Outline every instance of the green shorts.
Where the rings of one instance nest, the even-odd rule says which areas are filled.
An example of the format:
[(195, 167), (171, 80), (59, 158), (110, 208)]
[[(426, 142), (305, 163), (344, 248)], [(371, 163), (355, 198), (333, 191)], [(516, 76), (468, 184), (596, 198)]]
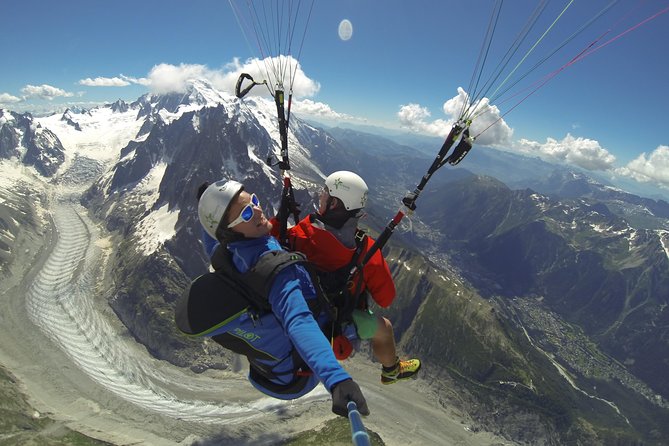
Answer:
[(369, 310), (361, 310), (357, 309), (353, 311), (352, 316), (356, 329), (359, 338), (364, 340), (373, 338), (378, 328), (378, 321), (376, 316)]

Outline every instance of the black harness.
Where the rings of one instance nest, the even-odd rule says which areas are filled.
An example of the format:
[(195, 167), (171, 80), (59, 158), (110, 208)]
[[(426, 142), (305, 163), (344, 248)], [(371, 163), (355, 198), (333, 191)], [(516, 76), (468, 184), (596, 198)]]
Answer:
[[(299, 252), (271, 251), (262, 256), (253, 268), (245, 273), (240, 273), (232, 263), (232, 259), (226, 249), (219, 246), (212, 257), (212, 263), (216, 272), (206, 273), (193, 281), (175, 308), (175, 321), (179, 330), (185, 334), (198, 337), (206, 336), (224, 326), (244, 314), (249, 314), (254, 323), (263, 315), (272, 311), (268, 300), (269, 292), (276, 276), (288, 266), (299, 264), (308, 267), (305, 256)], [(247, 357), (250, 364), (250, 377), (263, 387), (277, 394), (293, 394), (299, 392), (308, 383), (311, 371), (295, 349), (291, 351), (294, 367), (294, 378), (289, 384), (279, 384), (272, 380), (277, 377), (270, 368), (258, 361), (273, 359), (267, 353), (254, 349), (241, 339), (229, 333), (222, 333), (211, 338), (225, 348)], [(316, 318), (323, 308), (324, 296), (320, 292), (318, 298), (307, 301), (310, 310)]]

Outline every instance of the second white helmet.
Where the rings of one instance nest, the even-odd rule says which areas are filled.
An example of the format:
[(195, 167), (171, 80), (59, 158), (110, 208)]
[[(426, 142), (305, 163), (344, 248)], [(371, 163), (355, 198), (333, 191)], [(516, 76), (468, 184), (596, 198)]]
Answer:
[(338, 171), (331, 174), (326, 178), (325, 183), (328, 192), (330, 196), (335, 197), (341, 200), (347, 210), (351, 210), (364, 208), (367, 201), (368, 191), (368, 187), (364, 180), (358, 175), (349, 171)]

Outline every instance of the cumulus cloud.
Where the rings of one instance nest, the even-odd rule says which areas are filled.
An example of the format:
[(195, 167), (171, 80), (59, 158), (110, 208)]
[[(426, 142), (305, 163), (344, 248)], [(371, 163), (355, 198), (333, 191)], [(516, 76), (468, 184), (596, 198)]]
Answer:
[(451, 128), (466, 107), (470, 109), (473, 120), (470, 128), (472, 136), (477, 136), (477, 143), (483, 145), (501, 145), (508, 144), (511, 140), (513, 131), (501, 117), (501, 113), (497, 107), (489, 104), (487, 97), (472, 105), (467, 94), (462, 88), (458, 88), (458, 95), (445, 102), (442, 108), (448, 119), (431, 119), (431, 114), (428, 109), (418, 104), (410, 104), (401, 106), (397, 116), (402, 126), (414, 132), (444, 137), (448, 134)]
[(126, 76), (122, 74), (120, 76), (122, 80), (129, 82), (131, 84), (137, 84), (145, 86), (149, 86), (151, 81), (147, 78), (138, 78), (127, 76)]
[(354, 120), (357, 119), (349, 115), (337, 112), (334, 110), (327, 104), (320, 102), (315, 102), (309, 99), (302, 100), (293, 102), (293, 111), (305, 115), (327, 119), (350, 120)]
[(172, 93), (181, 93), (186, 91), (188, 85), (188, 81), (192, 79), (207, 79), (211, 80), (215, 73), (203, 65), (193, 64), (181, 64), (177, 66), (163, 63), (153, 67), (147, 76), (148, 80), (148, 84), (152, 92), (159, 94)]
[(0, 104), (10, 104), (20, 102), (22, 99), (18, 97), (12, 95), (8, 93), (0, 93)]
[(28, 98), (37, 98), (51, 100), (58, 97), (70, 97), (74, 96), (74, 93), (68, 92), (62, 89), (45, 84), (39, 86), (27, 85), (21, 90), (24, 95)]
[(147, 86), (151, 83), (149, 79), (145, 78), (138, 78), (127, 76), (122, 74), (115, 77), (104, 77), (88, 78), (80, 80), (77, 84), (93, 87), (124, 87), (133, 84), (137, 84)]
[(105, 77), (96, 77), (95, 79), (89, 78), (83, 79), (78, 82), (80, 85), (96, 87), (100, 86), (105, 87), (121, 87), (125, 86), (130, 85), (130, 82), (120, 77), (107, 78)]
[[(263, 59), (253, 58), (249, 59), (242, 63), (239, 59), (235, 59), (224, 67), (226, 79), (230, 86), (230, 91), (234, 91), (234, 87), (240, 74), (245, 73), (250, 74), (257, 81), (266, 80), (272, 89), (281, 82), (287, 91), (292, 79), (292, 90), (295, 98), (306, 98), (314, 96), (320, 89), (320, 84), (307, 76), (302, 69), (298, 61), (290, 56), (281, 55), (277, 57), (270, 57)], [(261, 91), (256, 89), (257, 93)]]
[(579, 137), (575, 137), (568, 133), (566, 137), (559, 141), (549, 137), (544, 143), (522, 139), (516, 144), (514, 148), (529, 155), (541, 157), (553, 161), (565, 162), (571, 164), (581, 167), (587, 170), (595, 171), (600, 170), (604, 171), (612, 168), (616, 158), (595, 140)]
[(455, 120), (449, 121), (442, 119), (431, 120), (431, 113), (427, 108), (417, 104), (411, 103), (406, 105), (402, 105), (397, 115), (401, 126), (406, 128), (413, 132), (443, 137), (446, 137)]
[[(302, 98), (314, 96), (320, 89), (320, 84), (307, 77), (296, 60), (289, 56), (281, 56), (265, 59), (250, 59), (243, 63), (237, 59), (220, 69), (211, 69), (204, 65), (196, 64), (186, 64), (174, 65), (165, 63), (154, 66), (147, 77), (146, 82), (153, 93), (185, 92), (190, 79), (206, 79), (217, 89), (233, 94), (240, 74), (245, 73), (250, 74), (256, 82), (266, 81), (273, 90), (277, 84), (276, 71), (279, 67), (284, 67), (282, 81), (287, 93), (290, 85), (290, 77), (293, 77), (292, 91), (295, 98)], [(261, 88), (254, 88), (249, 94), (267, 95), (267, 89)]]
[(624, 167), (615, 170), (616, 173), (630, 177), (640, 182), (648, 183), (646, 182), (657, 183), (669, 188), (669, 146), (661, 145), (648, 155), (644, 152)]
[[(90, 87), (123, 87), (133, 84), (147, 86), (151, 92), (158, 94), (175, 93), (182, 93), (187, 91), (190, 79), (203, 79), (208, 81), (219, 90), (234, 94), (237, 81), (241, 73), (248, 73), (258, 82), (266, 81), (272, 91), (281, 83), (288, 94), (292, 85), (292, 92), (295, 99), (313, 97), (320, 89), (320, 84), (307, 76), (302, 69), (298, 61), (290, 56), (282, 56), (270, 57), (263, 59), (252, 58), (242, 62), (237, 58), (220, 69), (212, 69), (202, 64), (181, 64), (177, 65), (162, 63), (154, 66), (145, 78), (137, 78), (120, 74), (120, 76), (87, 78), (79, 80), (78, 84)], [(255, 88), (248, 94), (253, 95), (267, 95), (267, 88)], [(304, 106), (313, 107), (314, 103)]]

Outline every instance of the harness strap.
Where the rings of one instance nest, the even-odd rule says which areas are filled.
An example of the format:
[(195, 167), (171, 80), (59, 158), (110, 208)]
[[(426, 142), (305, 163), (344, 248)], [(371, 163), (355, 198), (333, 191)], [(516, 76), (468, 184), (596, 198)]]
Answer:
[(282, 245), (289, 250), (287, 233), (289, 216), (292, 215), (295, 223), (298, 224), (300, 217), (300, 209), (296, 201), (290, 177), (286, 175), (283, 180), (283, 185), (280, 205), (276, 217), (279, 223), (279, 240)]
[[(350, 317), (350, 314), (358, 306), (364, 280), (364, 273), (362, 268), (360, 268), (356, 283), (352, 283), (354, 277), (350, 277), (350, 281), (345, 284), (345, 288), (349, 295), (347, 299), (348, 303), (347, 313), (349, 313), (346, 317)], [(361, 257), (362, 253), (366, 246), (366, 234), (363, 230), (358, 229), (355, 236), (356, 246), (356, 250), (351, 260), (347, 266), (347, 271), (351, 271), (356, 266), (357, 266)]]

